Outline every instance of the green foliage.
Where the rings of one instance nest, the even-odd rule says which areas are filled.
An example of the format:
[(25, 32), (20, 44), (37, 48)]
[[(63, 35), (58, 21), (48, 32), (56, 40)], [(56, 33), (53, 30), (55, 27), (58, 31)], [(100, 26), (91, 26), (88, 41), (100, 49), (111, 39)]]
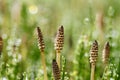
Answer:
[[(63, 50), (61, 56), (62, 54), (61, 61), (61, 79), (64, 80), (89, 80), (90, 78), (90, 73), (89, 54), (90, 46), (93, 40), (97, 40), (99, 44), (98, 62), (97, 62), (95, 78), (98, 80), (102, 79), (105, 80), (119, 80), (120, 78), (120, 54), (119, 56), (120, 48), (120, 26), (120, 16), (120, 8), (119, 10), (120, 1), (118, 0), (101, 0), (97, 1), (93, 0), (61, 0), (57, 1), (41, 0), (30, 0), (32, 1), (24, 0), (12, 0), (14, 1), (6, 0), (1, 0), (0, 3), (0, 35), (3, 39), (4, 47), (3, 45), (3, 50), (0, 57), (0, 80), (44, 80), (41, 59), (40, 51), (39, 51), (37, 42), (36, 27), (39, 26), (42, 30), (45, 42), (45, 52), (46, 62), (48, 74), (48, 79), (53, 80), (54, 80), (52, 73), (52, 60), (55, 56), (54, 48), (54, 45), (53, 45), (57, 27), (59, 27), (59, 25), (63, 25), (65, 30), (65, 38)], [(102, 53), (103, 45), (106, 41), (109, 41), (111, 47), (110, 50), (110, 60), (108, 65), (104, 68), (101, 58)], [(103, 25), (100, 29), (97, 25), (96, 16), (98, 12), (103, 13)]]

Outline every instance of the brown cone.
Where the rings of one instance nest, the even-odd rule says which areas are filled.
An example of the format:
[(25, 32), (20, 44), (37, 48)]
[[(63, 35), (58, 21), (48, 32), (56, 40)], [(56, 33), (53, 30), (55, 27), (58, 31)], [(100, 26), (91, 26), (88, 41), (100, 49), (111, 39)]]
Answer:
[(60, 71), (57, 63), (56, 60), (53, 60), (52, 62), (52, 66), (54, 78), (56, 80), (60, 80)]
[(92, 45), (92, 46), (90, 50), (90, 62), (91, 64), (95, 64), (97, 60), (98, 54), (98, 44), (96, 40), (95, 40)]

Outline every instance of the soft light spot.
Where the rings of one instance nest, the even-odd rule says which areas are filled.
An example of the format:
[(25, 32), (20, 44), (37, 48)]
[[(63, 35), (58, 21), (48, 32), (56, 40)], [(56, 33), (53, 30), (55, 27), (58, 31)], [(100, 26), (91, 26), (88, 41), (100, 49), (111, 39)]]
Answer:
[(16, 42), (16, 46), (19, 46), (21, 43), (21, 39), (17, 39)]
[(3, 77), (2, 80), (9, 80), (5, 77)]
[(38, 11), (38, 7), (34, 5), (31, 5), (29, 8), (29, 12), (32, 14), (36, 14)]
[(7, 34), (2, 34), (2, 38), (5, 39), (7, 38)]
[(90, 20), (88, 19), (90, 18), (85, 18), (84, 21), (85, 24), (88, 24)]

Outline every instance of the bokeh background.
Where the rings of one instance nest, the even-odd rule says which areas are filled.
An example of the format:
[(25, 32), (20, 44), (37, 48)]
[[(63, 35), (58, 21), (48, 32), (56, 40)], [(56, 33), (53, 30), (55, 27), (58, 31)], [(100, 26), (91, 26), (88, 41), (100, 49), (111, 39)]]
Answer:
[(45, 43), (45, 54), (47, 66), (48, 76), (49, 80), (52, 80), (52, 61), (55, 57), (54, 43), (54, 39), (58, 28), (62, 25), (64, 26), (65, 39), (64, 42), (64, 47), (62, 52), (62, 56), (66, 59), (65, 80), (89, 80), (90, 76), (90, 75), (89, 52), (91, 44), (94, 40), (97, 40), (99, 44), (99, 56), (96, 71), (96, 80), (100, 80), (102, 76), (101, 77), (103, 69), (101, 68), (102, 64), (101, 60), (102, 52), (103, 47), (106, 41), (109, 41), (111, 47), (110, 62), (112, 66), (111, 73), (108, 74), (106, 80), (118, 80), (119, 78), (118, 79), (119, 72), (117, 72), (119, 66), (120, 40), (120, 5), (120, 1), (118, 0), (0, 0), (0, 35), (3, 39), (4, 44), (0, 62), (1, 66), (0, 71), (1, 72), (0, 77), (1, 80), (43, 80), (43, 73), (41, 61), (40, 52), (38, 48), (37, 40), (36, 27), (38, 26), (40, 27), (43, 34), (44, 39)]

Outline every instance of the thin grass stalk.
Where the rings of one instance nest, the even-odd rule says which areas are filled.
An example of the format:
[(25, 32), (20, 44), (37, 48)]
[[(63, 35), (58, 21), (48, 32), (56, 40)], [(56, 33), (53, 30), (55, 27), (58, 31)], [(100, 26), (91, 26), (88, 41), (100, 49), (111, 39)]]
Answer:
[(55, 80), (60, 80), (60, 70), (58, 65), (55, 59), (53, 59), (52, 63), (53, 75)]
[(117, 71), (118, 77), (117, 76), (115, 80), (119, 80), (120, 78), (120, 57), (119, 60)]
[(58, 30), (55, 40), (55, 44), (56, 56), (56, 60), (59, 67), (60, 69), (60, 64), (61, 50), (63, 49), (64, 39), (64, 29), (62, 25)]
[(64, 56), (62, 56), (62, 79), (60, 80), (65, 80), (65, 72), (66, 64), (66, 60)]
[(0, 39), (0, 57), (2, 52), (3, 46), (3, 41), (1, 36)]
[(38, 39), (38, 46), (41, 52), (41, 59), (43, 67), (44, 73), (44, 80), (48, 80), (47, 76), (46, 63), (44, 50), (45, 46), (44, 44), (43, 37), (42, 33), (39, 27), (37, 27)]
[(98, 44), (96, 40), (95, 40), (92, 45), (90, 52), (90, 58), (91, 70), (91, 80), (95, 80), (95, 67), (98, 55)]

